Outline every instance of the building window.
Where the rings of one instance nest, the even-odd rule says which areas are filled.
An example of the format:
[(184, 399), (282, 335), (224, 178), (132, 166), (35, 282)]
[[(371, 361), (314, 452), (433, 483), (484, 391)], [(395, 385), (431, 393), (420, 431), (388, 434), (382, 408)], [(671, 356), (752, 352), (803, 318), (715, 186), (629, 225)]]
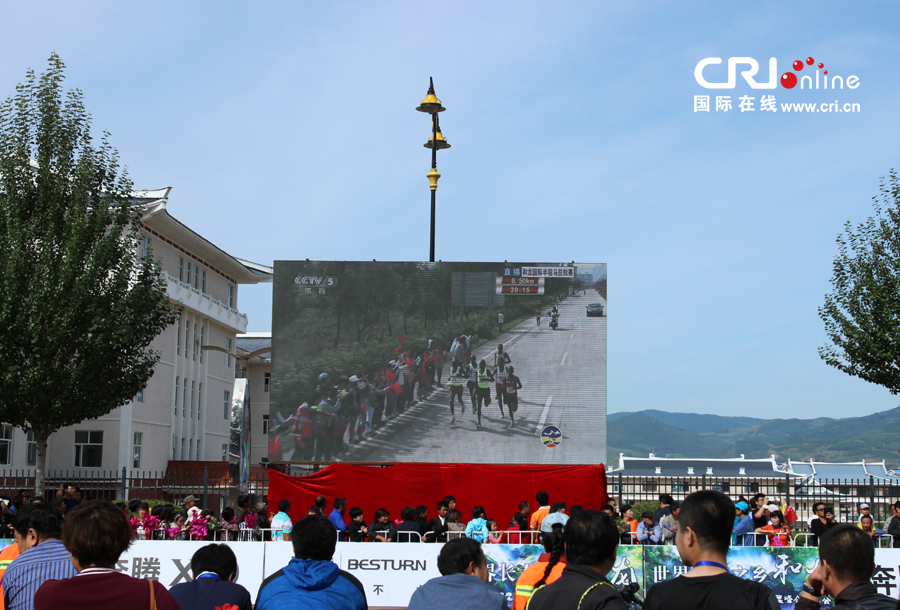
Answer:
[(178, 262), (179, 269), (179, 273), (178, 277), (179, 281), (183, 281), (183, 272), (184, 262), (183, 257), (179, 257)]
[(202, 365), (203, 361), (203, 354), (204, 330), (204, 325), (201, 321), (200, 328), (200, 333), (199, 356), (199, 361)]
[(134, 432), (133, 437), (133, 468), (140, 468), (141, 466), (142, 435), (142, 432)]
[(744, 482), (744, 494), (754, 494), (759, 492), (759, 482)]
[(269, 417), (268, 413), (263, 415), (262, 424), (262, 434), (264, 435), (268, 435), (269, 431)]
[(228, 453), (229, 445), (227, 444), (222, 444), (222, 461), (228, 461)]
[(197, 339), (197, 328), (198, 324), (196, 322), (193, 327), (193, 334), (191, 347), (192, 357), (192, 361), (197, 359), (198, 344)]
[(178, 392), (180, 385), (180, 377), (176, 376), (175, 390), (175, 394), (174, 398), (175, 406), (175, 414), (177, 417), (178, 413)]
[(189, 418), (193, 418), (194, 409), (195, 401), (195, 395), (194, 391), (195, 387), (195, 383), (193, 380), (191, 383), (191, 390), (190, 411)]
[(143, 402), (143, 390), (139, 390), (135, 396), (134, 401), (135, 402)]
[(230, 367), (231, 357), (231, 353), (230, 355), (232, 342), (231, 338), (226, 338), (226, 344), (225, 365)]
[(224, 391), (224, 395), (223, 416), (225, 420), (229, 419), (230, 397), (230, 392), (227, 390)]
[(182, 438), (181, 443), (179, 459), (182, 460), (185, 458), (185, 440), (186, 439)]
[(206, 273), (205, 269), (201, 271), (201, 291), (204, 295), (206, 292)]
[(227, 304), (229, 308), (234, 308), (234, 287), (231, 285), (227, 285)]
[(186, 261), (186, 272), (185, 283), (189, 285), (190, 287), (191, 279), (191, 273), (192, 265), (190, 261)]
[(0, 465), (11, 465), (12, 447), (13, 425), (3, 424), (0, 427)]
[(689, 482), (683, 481), (672, 481), (672, 493), (687, 493), (690, 491), (690, 487)]
[(142, 262), (146, 265), (148, 261), (149, 252), (150, 248), (150, 238), (146, 236), (142, 236)]
[(199, 422), (201, 416), (203, 400), (203, 388), (202, 383), (199, 383), (198, 390), (197, 413), (197, 418)]
[(648, 492), (657, 492), (657, 482), (653, 481), (649, 481), (642, 484), (643, 491)]
[(188, 381), (185, 377), (183, 384), (183, 393), (182, 398), (183, 396), (182, 407), (182, 414), (186, 416), (187, 408), (189, 403), (188, 396), (188, 386), (187, 388)]
[(74, 467), (91, 467), (98, 468), (102, 466), (103, 431), (75, 431), (75, 452)]
[(185, 338), (184, 353), (184, 357), (187, 357), (190, 343), (190, 322), (186, 320), (185, 323)]
[(264, 373), (264, 392), (268, 393), (270, 391), (271, 373)]
[(195, 265), (194, 268), (194, 275), (193, 286), (196, 290), (197, 289), (199, 284), (199, 265)]
[(26, 434), (26, 466), (36, 466), (37, 450), (37, 444), (35, 440), (34, 433), (31, 429)]
[(180, 355), (181, 349), (181, 316), (179, 315), (176, 322), (176, 357)]
[(715, 482), (710, 485), (712, 490), (721, 492), (726, 494), (730, 493), (730, 482)]

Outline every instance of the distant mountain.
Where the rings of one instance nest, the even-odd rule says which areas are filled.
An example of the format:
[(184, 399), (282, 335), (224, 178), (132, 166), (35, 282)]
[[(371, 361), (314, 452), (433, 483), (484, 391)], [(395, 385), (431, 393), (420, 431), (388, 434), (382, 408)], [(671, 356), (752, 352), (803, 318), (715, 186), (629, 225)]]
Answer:
[(614, 463), (619, 453), (640, 457), (652, 452), (659, 456), (723, 458), (745, 456), (749, 458), (763, 458), (775, 452), (780, 460), (804, 460), (815, 459), (834, 462), (846, 462), (866, 460), (885, 460), (889, 468), (900, 466), (900, 434), (900, 407), (865, 417), (764, 420), (755, 418), (673, 413), (651, 410), (634, 413), (615, 413), (608, 417), (608, 446), (609, 462)]
[[(663, 423), (700, 434), (710, 433), (762, 423), (768, 420), (756, 418), (733, 416), (724, 416), (688, 413), (672, 413), (656, 410), (645, 410), (638, 412), (649, 415)], [(611, 421), (633, 414), (622, 412), (608, 415), (607, 420)]]

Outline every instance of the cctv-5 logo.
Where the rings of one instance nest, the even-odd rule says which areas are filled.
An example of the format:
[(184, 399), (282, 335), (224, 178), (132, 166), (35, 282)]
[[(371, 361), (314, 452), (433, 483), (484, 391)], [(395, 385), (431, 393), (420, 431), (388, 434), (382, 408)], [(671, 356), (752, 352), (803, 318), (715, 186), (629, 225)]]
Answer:
[(728, 62), (728, 80), (724, 83), (710, 83), (703, 77), (703, 71), (706, 66), (721, 64), (723, 59), (716, 57), (702, 59), (695, 68), (694, 75), (697, 82), (703, 87), (709, 89), (733, 89), (736, 85), (737, 65), (748, 65), (749, 69), (742, 69), (741, 74), (748, 84), (754, 89), (775, 89), (778, 83), (777, 76), (777, 61), (775, 57), (769, 59), (769, 81), (759, 83), (753, 78), (759, 72), (759, 65), (756, 59), (749, 57), (729, 57)]

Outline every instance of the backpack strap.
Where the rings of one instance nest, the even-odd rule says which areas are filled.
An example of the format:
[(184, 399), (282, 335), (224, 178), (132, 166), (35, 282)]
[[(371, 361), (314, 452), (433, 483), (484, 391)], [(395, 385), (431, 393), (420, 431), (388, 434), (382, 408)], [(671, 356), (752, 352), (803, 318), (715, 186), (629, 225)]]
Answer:
[[(579, 600), (576, 610), (581, 610), (582, 604), (585, 599), (593, 590), (602, 585), (609, 586), (615, 590), (615, 587), (608, 582), (604, 581), (603, 582), (599, 582), (592, 585), (584, 592)], [(856, 609), (850, 609), (853, 610), (858, 610)]]

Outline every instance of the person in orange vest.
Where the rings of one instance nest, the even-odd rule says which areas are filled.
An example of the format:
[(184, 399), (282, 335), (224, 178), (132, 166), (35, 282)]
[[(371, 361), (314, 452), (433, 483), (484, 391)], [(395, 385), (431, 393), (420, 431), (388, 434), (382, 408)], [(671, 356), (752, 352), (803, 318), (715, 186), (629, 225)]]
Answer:
[(566, 564), (563, 534), (559, 533), (542, 533), (542, 537), (545, 553), (540, 555), (538, 561), (527, 568), (522, 572), (516, 582), (513, 610), (525, 610), (530, 599), (535, 590), (545, 585), (554, 582), (561, 576)]
[[(17, 542), (14, 542), (0, 552), (0, 580), (2, 576), (6, 569), (20, 554)], [(0, 610), (4, 610), (3, 595), (2, 585), (0, 588)]]

